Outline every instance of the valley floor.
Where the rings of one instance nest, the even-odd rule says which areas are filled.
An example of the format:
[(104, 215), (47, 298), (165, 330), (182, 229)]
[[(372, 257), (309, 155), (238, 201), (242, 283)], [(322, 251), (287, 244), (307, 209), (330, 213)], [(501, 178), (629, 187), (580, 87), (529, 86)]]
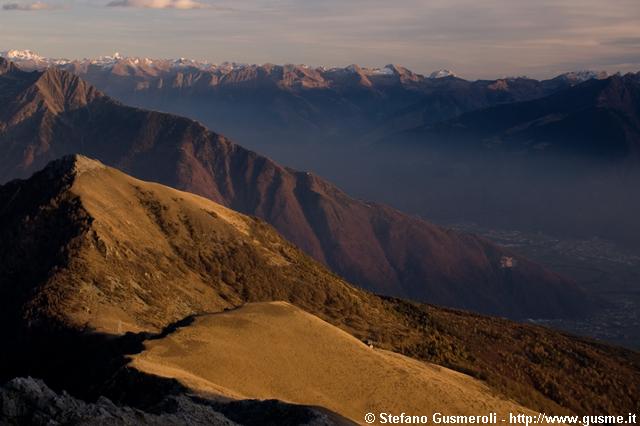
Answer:
[(590, 337), (634, 349), (640, 349), (640, 253), (603, 239), (578, 239), (564, 238), (538, 233), (484, 228), (473, 224), (457, 224), (452, 226), (454, 229), (476, 233), (565, 275), (572, 277), (576, 282), (597, 299), (601, 308), (582, 319), (551, 320), (531, 319), (531, 322), (548, 326), (579, 335)]

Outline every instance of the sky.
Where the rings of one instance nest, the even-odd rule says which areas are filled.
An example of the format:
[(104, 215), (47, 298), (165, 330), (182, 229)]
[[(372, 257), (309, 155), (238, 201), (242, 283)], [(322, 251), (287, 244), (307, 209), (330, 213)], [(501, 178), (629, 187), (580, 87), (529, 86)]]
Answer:
[(0, 49), (30, 49), (44, 56), (71, 58), (93, 57), (118, 52), (125, 55), (158, 58), (184, 57), (218, 62), (231, 61), (246, 63), (288, 63), (333, 66), (344, 66), (355, 63), (365, 66), (383, 66), (389, 63), (400, 64), (424, 75), (438, 69), (450, 69), (464, 78), (492, 78), (521, 75), (542, 78), (573, 70), (592, 69), (614, 72), (640, 71), (640, 0), (38, 0), (0, 0)]

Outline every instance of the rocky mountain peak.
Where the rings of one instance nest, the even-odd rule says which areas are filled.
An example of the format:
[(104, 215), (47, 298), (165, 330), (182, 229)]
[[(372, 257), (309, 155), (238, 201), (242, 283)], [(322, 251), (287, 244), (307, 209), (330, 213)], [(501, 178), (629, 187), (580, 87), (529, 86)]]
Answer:
[(76, 109), (85, 106), (95, 99), (101, 96), (100, 92), (73, 74), (56, 68), (47, 68), (41, 75), (34, 87), (44, 99), (47, 105), (52, 112), (56, 113), (66, 109)]
[(104, 169), (106, 166), (99, 161), (90, 158), (79, 154), (73, 154), (62, 157), (61, 158), (51, 162), (45, 169), (48, 176), (55, 179), (64, 176), (70, 176), (77, 177), (92, 170)]

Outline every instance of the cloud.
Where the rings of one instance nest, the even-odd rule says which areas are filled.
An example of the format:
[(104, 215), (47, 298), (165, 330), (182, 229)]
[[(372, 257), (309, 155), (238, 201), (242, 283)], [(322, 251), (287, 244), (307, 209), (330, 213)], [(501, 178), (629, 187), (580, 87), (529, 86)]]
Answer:
[(605, 43), (614, 46), (630, 47), (635, 48), (640, 48), (640, 37), (622, 37), (624, 38), (619, 38), (610, 40)]
[(160, 9), (179, 9), (183, 10), (194, 9), (200, 9), (211, 8), (210, 5), (193, 0), (114, 0), (107, 4), (108, 7), (124, 7), (137, 8)]
[(53, 5), (44, 2), (38, 1), (37, 2), (27, 3), (8, 3), (3, 5), (2, 9), (6, 11), (38, 11), (55, 9), (58, 8)]

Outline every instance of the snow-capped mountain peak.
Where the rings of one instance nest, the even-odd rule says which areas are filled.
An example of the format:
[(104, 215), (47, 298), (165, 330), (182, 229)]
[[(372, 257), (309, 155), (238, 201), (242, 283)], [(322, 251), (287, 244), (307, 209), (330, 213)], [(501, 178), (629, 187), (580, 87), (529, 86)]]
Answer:
[(125, 57), (118, 52), (116, 52), (111, 55), (101, 56), (91, 59), (85, 59), (85, 61), (90, 63), (94, 65), (105, 66), (113, 66), (118, 62), (129, 58)]
[(39, 61), (45, 59), (31, 50), (20, 50), (12, 49), (6, 51), (0, 52), (0, 56), (4, 57), (11, 60), (33, 61), (37, 60)]
[(0, 51), (0, 57), (7, 59), (26, 69), (39, 69), (54, 65), (61, 65), (69, 62), (63, 59), (52, 59), (41, 56), (33, 51), (31, 50), (27, 50), (9, 49), (11, 50)]
[(454, 77), (457, 75), (451, 71), (447, 69), (441, 69), (431, 73), (429, 77), (431, 79), (436, 79), (448, 77)]
[(579, 71), (574, 71), (565, 73), (560, 76), (564, 78), (579, 83), (587, 81), (593, 79), (605, 79), (610, 75), (605, 71), (581, 70)]
[(381, 68), (373, 68), (371, 71), (372, 74), (377, 75), (395, 75), (395, 69), (394, 65), (390, 64), (389, 64)]

